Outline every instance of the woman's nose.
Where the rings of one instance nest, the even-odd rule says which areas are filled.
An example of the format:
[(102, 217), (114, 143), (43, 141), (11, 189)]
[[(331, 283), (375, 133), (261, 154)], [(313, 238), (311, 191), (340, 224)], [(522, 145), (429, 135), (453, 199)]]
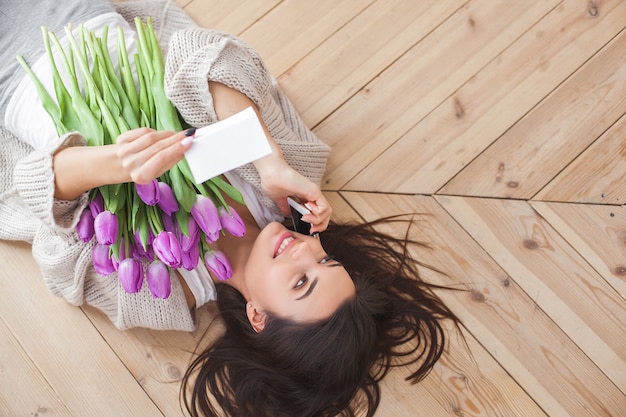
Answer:
[(301, 242), (295, 246), (292, 254), (292, 258), (297, 261), (306, 263), (307, 262), (315, 262), (315, 258), (312, 250), (309, 245), (305, 242)]

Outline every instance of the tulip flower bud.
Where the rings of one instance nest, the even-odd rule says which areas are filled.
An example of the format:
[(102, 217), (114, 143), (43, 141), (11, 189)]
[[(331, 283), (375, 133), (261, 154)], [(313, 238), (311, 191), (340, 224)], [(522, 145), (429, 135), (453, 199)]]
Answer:
[(232, 277), (232, 268), (226, 256), (223, 252), (215, 250), (211, 250), (205, 254), (205, 263), (208, 269), (216, 275), (220, 280), (225, 281)]
[(189, 251), (182, 251), (182, 267), (190, 271), (194, 269), (198, 265), (200, 257), (200, 248), (197, 244), (190, 247)]
[(230, 214), (228, 212), (224, 207), (219, 207), (218, 211), (221, 225), (225, 229), (232, 235), (237, 237), (241, 237), (245, 235), (246, 229), (244, 222), (235, 210), (235, 209), (229, 206)]
[(97, 241), (101, 244), (108, 245), (115, 243), (118, 239), (119, 227), (119, 222), (117, 216), (108, 210), (105, 210), (96, 216), (94, 223), (94, 228)]
[(167, 231), (174, 233), (176, 232), (176, 227), (174, 221), (174, 220), (171, 216), (166, 213), (161, 213), (161, 217), (163, 224), (164, 229)]
[(163, 299), (168, 298), (171, 292), (171, 281), (168, 267), (164, 263), (157, 260), (153, 262), (148, 266), (146, 275), (148, 287), (155, 298), (161, 298)]
[(179, 230), (178, 237), (179, 235), (179, 241), (181, 244), (181, 248), (183, 252), (191, 250), (191, 248), (199, 243), (199, 234), (198, 227), (195, 221), (191, 215), (188, 218), (188, 236), (187, 236)]
[(182, 266), (182, 257), (180, 244), (174, 234), (168, 231), (163, 231), (156, 236), (152, 244), (152, 247), (157, 258), (172, 268), (178, 268)]
[(79, 236), (83, 242), (88, 242), (93, 237), (95, 233), (94, 228), (94, 219), (90, 210), (87, 207), (82, 213), (76, 227)]
[(110, 247), (105, 245), (97, 244), (92, 248), (92, 259), (94, 267), (97, 273), (101, 275), (107, 276), (111, 274), (115, 269), (112, 260), (110, 256)]
[(97, 215), (104, 211), (104, 201), (103, 197), (101, 193), (97, 192), (94, 198), (89, 204), (89, 208), (91, 212), (94, 219), (98, 216)]
[(135, 188), (138, 196), (144, 203), (150, 206), (155, 206), (160, 200), (160, 191), (157, 180), (153, 179), (152, 181), (146, 184), (135, 184)]
[(143, 268), (141, 262), (133, 258), (126, 258), (120, 262), (118, 269), (118, 276), (120, 283), (126, 292), (133, 293), (140, 291), (143, 283), (143, 275), (144, 277)]
[(158, 203), (159, 208), (168, 215), (170, 215), (175, 212), (179, 211), (179, 206), (172, 189), (167, 183), (163, 182), (158, 182), (158, 186), (160, 195), (160, 199)]
[(135, 251), (138, 257), (153, 259), (153, 255), (151, 251), (151, 246), (149, 242), (147, 243), (145, 247), (141, 241), (140, 232), (138, 229), (133, 235), (134, 241), (134, 245)]
[(123, 238), (120, 244), (119, 252), (116, 254), (112, 254), (111, 259), (113, 265), (115, 269), (115, 270), (119, 270), (119, 266), (122, 261), (127, 258), (126, 253), (124, 247), (124, 243)]
[(222, 227), (219, 220), (219, 216), (215, 205), (211, 199), (201, 195), (197, 195), (197, 198), (191, 209), (191, 214), (199, 227), (206, 235), (210, 244), (219, 238), (219, 233)]

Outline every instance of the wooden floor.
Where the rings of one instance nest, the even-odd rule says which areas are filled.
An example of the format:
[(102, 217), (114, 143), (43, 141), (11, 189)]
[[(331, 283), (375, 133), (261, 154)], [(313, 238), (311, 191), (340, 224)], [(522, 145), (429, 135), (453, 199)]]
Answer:
[[(420, 213), (414, 232), (433, 247), (417, 256), (447, 273), (447, 277), (423, 270), (425, 278), (470, 291), (439, 294), (463, 320), (466, 343), (452, 332), (452, 346), (423, 384), (407, 385), (401, 368), (386, 380), (378, 416), (582, 416), (626, 416), (626, 15), (626, 0), (230, 0), (177, 0), (199, 25), (233, 32), (257, 48), (310, 127), (334, 148), (324, 186), (333, 202), (337, 220), (357, 218), (368, 220), (396, 213)], [(74, 308), (47, 293), (26, 245), (0, 242), (0, 294), (0, 416), (180, 416), (178, 384), (195, 346), (204, 335), (213, 312), (203, 309), (201, 326), (195, 334), (140, 330), (118, 332), (96, 310)]]

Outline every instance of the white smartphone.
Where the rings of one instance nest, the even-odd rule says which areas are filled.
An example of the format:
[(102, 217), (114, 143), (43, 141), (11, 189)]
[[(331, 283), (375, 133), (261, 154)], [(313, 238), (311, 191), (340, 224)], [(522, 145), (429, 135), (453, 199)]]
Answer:
[(302, 221), (302, 216), (307, 214), (311, 214), (310, 210), (305, 207), (297, 197), (288, 197), (287, 200), (290, 207), (294, 229), (298, 233), (309, 235), (310, 233), (311, 224), (306, 222)]

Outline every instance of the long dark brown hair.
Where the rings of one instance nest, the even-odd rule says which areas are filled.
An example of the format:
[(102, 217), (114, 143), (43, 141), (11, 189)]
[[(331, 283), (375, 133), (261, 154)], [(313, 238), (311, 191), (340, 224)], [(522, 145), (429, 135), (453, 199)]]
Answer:
[(323, 247), (345, 266), (355, 284), (356, 296), (346, 302), (328, 319), (312, 324), (303, 324), (270, 316), (264, 330), (256, 334), (245, 314), (245, 299), (229, 285), (218, 285), (217, 304), (226, 329), (224, 334), (193, 360), (184, 377), (181, 392), (186, 410), (194, 417), (224, 415), (230, 417), (308, 417), (355, 416), (358, 412), (372, 417), (380, 402), (380, 382), (392, 367), (407, 367), (410, 371), (406, 379), (412, 383), (422, 380), (430, 371), (445, 349), (446, 335), (440, 321), (450, 319), (458, 326), (459, 320), (432, 291), (439, 286), (426, 283), (419, 276), (418, 267), (426, 267), (410, 256), (409, 246), (423, 244), (409, 238), (409, 226), (405, 235), (399, 238), (378, 231), (376, 226), (385, 223), (409, 220), (386, 218), (372, 223), (352, 224), (331, 224), (321, 237)]

